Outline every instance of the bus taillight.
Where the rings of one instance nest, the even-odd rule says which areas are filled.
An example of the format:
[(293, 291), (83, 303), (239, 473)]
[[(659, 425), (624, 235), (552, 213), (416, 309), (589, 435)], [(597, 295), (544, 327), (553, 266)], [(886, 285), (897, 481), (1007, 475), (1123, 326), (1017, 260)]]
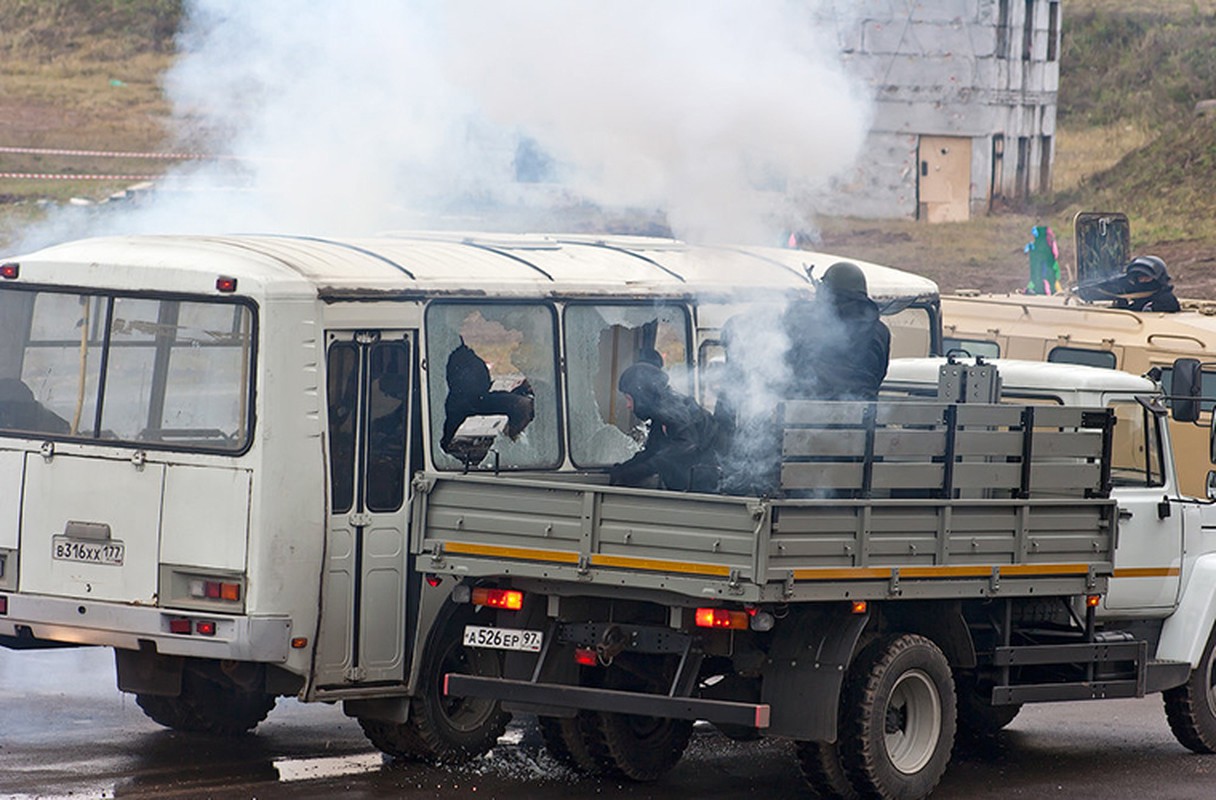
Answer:
[(191, 597), (234, 602), (239, 602), (241, 594), (241, 585), (238, 583), (199, 579), (192, 579), (189, 584), (189, 592)]

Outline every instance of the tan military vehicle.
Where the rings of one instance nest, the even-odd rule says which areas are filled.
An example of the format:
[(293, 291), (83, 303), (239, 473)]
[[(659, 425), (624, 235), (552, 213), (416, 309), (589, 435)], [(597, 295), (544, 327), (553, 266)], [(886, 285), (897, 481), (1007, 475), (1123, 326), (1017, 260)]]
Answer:
[[(1202, 374), (1204, 403), (1201, 424), (1171, 423), (1183, 492), (1203, 497), (1209, 465), (1207, 427), (1216, 397), (1216, 302), (1182, 300), (1182, 311), (1170, 313), (1115, 308), (1110, 301), (1085, 302), (1076, 292), (1053, 295), (1003, 294), (960, 294), (941, 297), (944, 348), (962, 350), (976, 356), (1049, 361), (1110, 368), (1141, 374), (1159, 368), (1163, 385), (1171, 386), (1171, 365), (1177, 357), (1199, 358), (1204, 364)], [(1079, 285), (1091, 285), (1120, 271), (1130, 259), (1128, 227), (1125, 214), (1080, 213), (1075, 221)]]

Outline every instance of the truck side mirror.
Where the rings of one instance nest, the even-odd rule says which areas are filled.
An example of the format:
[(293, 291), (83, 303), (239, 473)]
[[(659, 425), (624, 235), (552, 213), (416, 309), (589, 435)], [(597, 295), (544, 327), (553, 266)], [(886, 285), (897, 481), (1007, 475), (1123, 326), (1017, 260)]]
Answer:
[(1202, 380), (1201, 361), (1191, 358), (1179, 358), (1174, 361), (1169, 392), (1173, 419), (1179, 422), (1196, 422), (1199, 417), (1202, 393)]

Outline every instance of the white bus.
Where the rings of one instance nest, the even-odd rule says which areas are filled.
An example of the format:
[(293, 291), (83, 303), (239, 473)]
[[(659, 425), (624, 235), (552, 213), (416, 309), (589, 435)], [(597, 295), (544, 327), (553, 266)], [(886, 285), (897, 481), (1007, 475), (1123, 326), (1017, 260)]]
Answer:
[[(115, 648), (118, 683), (154, 721), (179, 730), (237, 734), (256, 727), (281, 696), (342, 703), (380, 749), (396, 756), (454, 760), (491, 748), (507, 718), (494, 703), (444, 698), (437, 683), (448, 672), (495, 673), (497, 655), (460, 645), (465, 626), (493, 613), (494, 597), (464, 593), (453, 603), (451, 582), (410, 570), (411, 476), (421, 470), (601, 472), (638, 448), (630, 415), (615, 390), (618, 373), (641, 356), (658, 358), (681, 390), (699, 393), (697, 364), (711, 358), (722, 322), (751, 302), (776, 304), (813, 291), (808, 272), (820, 275), (835, 257), (794, 250), (692, 246), (668, 239), (596, 236), (401, 234), (360, 241), (286, 236), (147, 236), (83, 240), (0, 261), (0, 480), (10, 488), (0, 498), (0, 643), (12, 649), (89, 644)], [(893, 332), (893, 356), (924, 355), (941, 348), (937, 288), (930, 280), (859, 261)], [(479, 437), (459, 426), (469, 416), (497, 423)], [(459, 394), (468, 382), (480, 383), (475, 402)]]

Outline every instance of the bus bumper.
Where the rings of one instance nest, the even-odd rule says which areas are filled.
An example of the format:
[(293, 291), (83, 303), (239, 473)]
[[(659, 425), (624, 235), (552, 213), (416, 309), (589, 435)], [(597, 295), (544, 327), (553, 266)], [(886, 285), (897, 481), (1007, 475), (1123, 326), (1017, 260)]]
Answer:
[(290, 653), (291, 619), (286, 616), (233, 616), (82, 600), (0, 593), (0, 645), (15, 649), (77, 645), (107, 646), (135, 650), (152, 648), (158, 654), (250, 662), (285, 663)]

